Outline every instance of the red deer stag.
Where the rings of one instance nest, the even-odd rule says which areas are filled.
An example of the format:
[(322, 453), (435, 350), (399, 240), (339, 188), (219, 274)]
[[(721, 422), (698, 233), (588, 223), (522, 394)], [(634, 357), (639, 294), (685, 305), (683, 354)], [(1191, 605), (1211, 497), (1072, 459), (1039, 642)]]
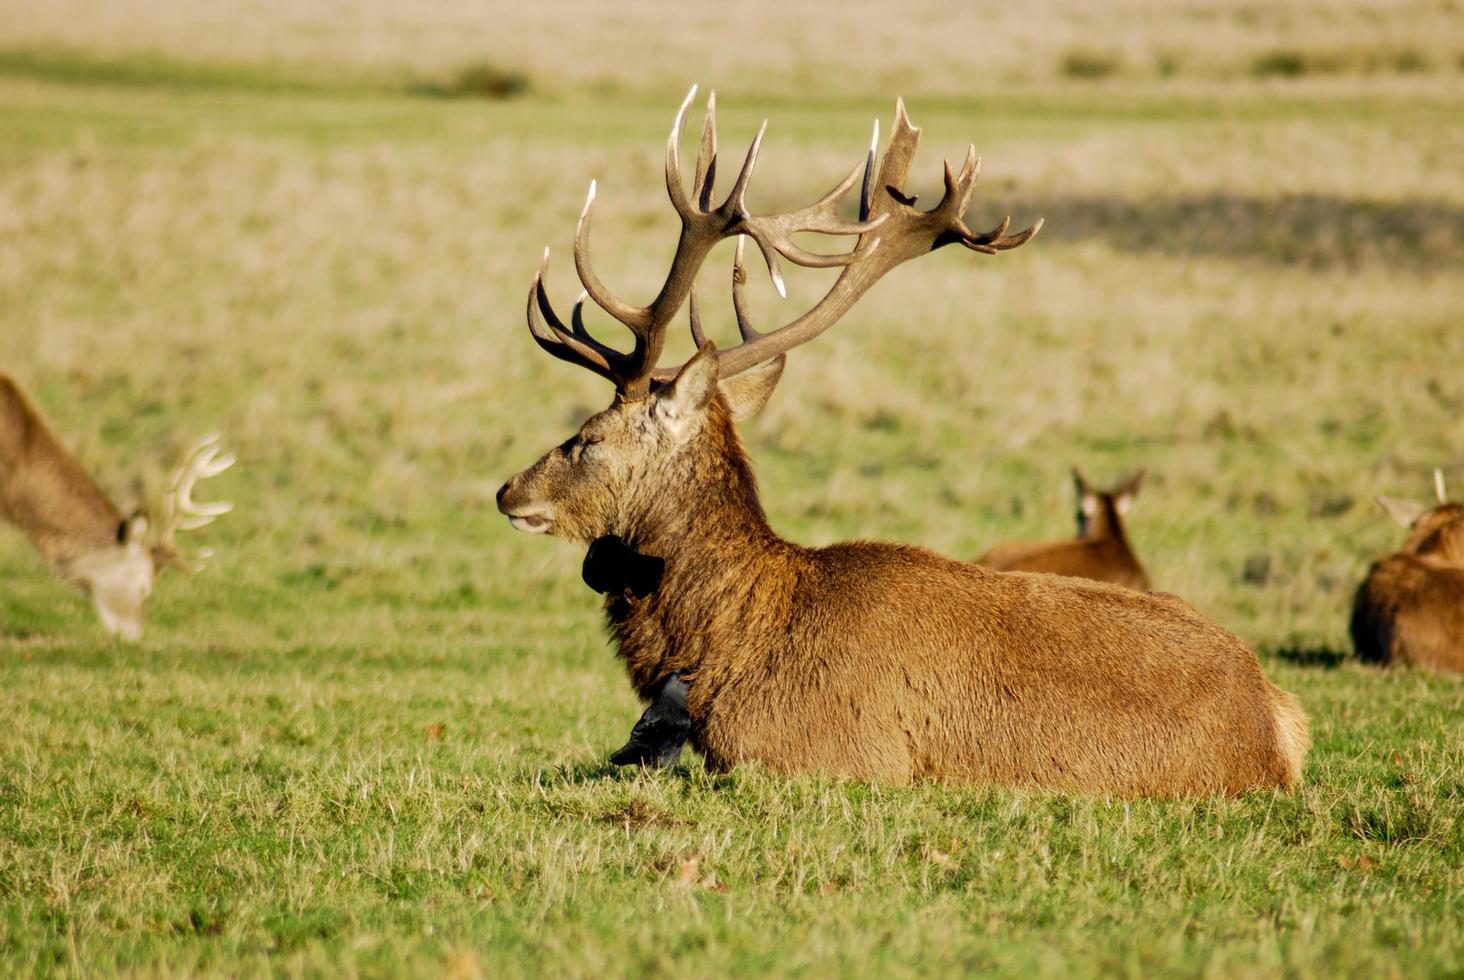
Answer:
[[(1177, 598), (1060, 577), (999, 573), (905, 545), (859, 542), (809, 549), (779, 538), (767, 521), (735, 423), (763, 406), (782, 373), (785, 352), (830, 328), (886, 271), (949, 243), (990, 255), (1026, 243), (1039, 226), (1008, 236), (1009, 221), (982, 235), (963, 223), (979, 169), (973, 147), (958, 170), (946, 164), (944, 196), (930, 211), (917, 210), (903, 189), (919, 135), (899, 103), (890, 146), (878, 159), (878, 131), (864, 164), (857, 222), (839, 217), (839, 202), (860, 180), (860, 167), (813, 205), (778, 215), (753, 215), (744, 200), (764, 131), (758, 131), (727, 200), (716, 206), (711, 195), (717, 157), (713, 103), (709, 102), (690, 195), (683, 182), (679, 143), (694, 88), (678, 113), (666, 148), (666, 186), (682, 227), (674, 259), (659, 294), (644, 308), (612, 296), (590, 265), (588, 237), (595, 185), (579, 221), (573, 256), (587, 296), (631, 332), (635, 346), (623, 353), (594, 338), (584, 324), (582, 295), (567, 326), (548, 302), (542, 266), (528, 296), (529, 330), (542, 349), (613, 382), (613, 403), (498, 491), (498, 506), (516, 529), (587, 543), (612, 533), (640, 553), (664, 558), (658, 590), (633, 604), (611, 595), (604, 608), (635, 689), (648, 700), (673, 673), (684, 680), (693, 744), (716, 771), (753, 761), (783, 772), (816, 770), (893, 783), (921, 778), (1039, 786), (1132, 797), (1228, 793), (1296, 783), (1308, 744), (1306, 717), (1294, 698), (1270, 684), (1247, 647)], [(705, 337), (693, 295), (694, 274), (717, 242), (735, 235), (754, 240), (777, 282), (778, 256), (804, 266), (844, 267), (829, 292), (808, 312), (775, 330), (760, 333), (748, 319), (740, 253), (733, 266), (732, 295), (742, 343), (720, 351)], [(671, 320), (687, 302), (697, 353), (679, 368), (657, 367)], [(807, 252), (790, 239), (799, 231), (858, 237), (854, 249), (840, 255)]]
[(1075, 467), (1072, 472), (1077, 498), (1077, 539), (1055, 542), (1005, 541), (993, 546), (977, 563), (1001, 571), (1041, 572), (1109, 582), (1139, 591), (1150, 591), (1151, 585), (1147, 573), (1130, 546), (1123, 524), (1123, 517), (1131, 507), (1144, 477), (1141, 470), (1113, 489), (1105, 491), (1092, 487)]
[(1411, 502), (1379, 496), (1378, 502), (1397, 522), (1411, 532), (1400, 551), (1376, 561), (1356, 593), (1350, 627), (1356, 652), (1361, 661), (1385, 664), (1405, 664), (1464, 672), (1464, 504), (1448, 501), (1442, 472), (1435, 470), (1435, 487), (1438, 505), (1431, 508)]
[(234, 462), (232, 456), (219, 456), (218, 436), (204, 438), (189, 449), (171, 476), (157, 544), (147, 546), (148, 519), (140, 513), (127, 518), (112, 504), (69, 453), (16, 382), (0, 372), (0, 518), (19, 527), (58, 577), (89, 595), (106, 629), (127, 639), (137, 640), (142, 632), (145, 604), (159, 571), (170, 563), (196, 571), (210, 554), (206, 549), (189, 557), (176, 548), (175, 532), (199, 528), (232, 508), (227, 502), (197, 503), (191, 497), (197, 480), (219, 474)]

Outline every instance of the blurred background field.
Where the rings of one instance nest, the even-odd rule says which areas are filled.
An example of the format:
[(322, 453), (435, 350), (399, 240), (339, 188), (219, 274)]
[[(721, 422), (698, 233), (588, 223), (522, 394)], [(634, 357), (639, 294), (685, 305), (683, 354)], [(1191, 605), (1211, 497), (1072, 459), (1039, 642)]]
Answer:
[[(221, 430), (242, 461), (219, 485), (239, 510), (200, 534), (220, 552), (203, 575), (161, 583), (143, 645), (115, 647), (13, 532), (0, 535), (0, 952), (9, 972), (673, 973), (1175, 972), (1198, 975), (1426, 974), (1464, 971), (1464, 749), (1459, 681), (1347, 665), (1346, 609), (1368, 561), (1400, 540), (1372, 495), (1427, 498), (1435, 465), (1464, 488), (1464, 7), (1457, 3), (1036, 2), (1022, 5), (553, 3), (0, 1), (0, 367), (23, 380), (98, 480), (122, 502), (153, 495), (174, 454), (199, 431)], [(605, 383), (539, 353), (523, 327), (523, 301), (542, 246), (555, 247), (550, 284), (563, 306), (577, 294), (568, 250), (588, 180), (598, 178), (595, 265), (621, 295), (641, 301), (660, 283), (675, 237), (659, 164), (670, 116), (691, 81), (718, 89), (723, 153), (738, 154), (763, 116), (772, 119), (751, 198), (757, 210), (803, 203), (845, 174), (900, 94), (925, 135), (912, 180), (925, 201), (939, 193), (939, 161), (974, 141), (985, 162), (971, 223), (1048, 221), (1031, 245), (994, 258), (947, 250), (893, 273), (834, 330), (794, 356), (778, 395), (746, 432), (773, 526), (801, 543), (887, 537), (970, 557), (998, 538), (1071, 533), (1070, 465), (1098, 480), (1148, 468), (1130, 532), (1153, 577), (1243, 637), (1312, 713), (1318, 748), (1296, 797), (1139, 806), (985, 790), (878, 788), (750, 773), (636, 779), (601, 767), (637, 712), (569, 546), (512, 533), (492, 505), (495, 488), (608, 401)], [(798, 270), (785, 302), (754, 272), (755, 312), (766, 322), (802, 311), (829, 280)], [(710, 259), (702, 289), (710, 323), (727, 325), (726, 248)]]

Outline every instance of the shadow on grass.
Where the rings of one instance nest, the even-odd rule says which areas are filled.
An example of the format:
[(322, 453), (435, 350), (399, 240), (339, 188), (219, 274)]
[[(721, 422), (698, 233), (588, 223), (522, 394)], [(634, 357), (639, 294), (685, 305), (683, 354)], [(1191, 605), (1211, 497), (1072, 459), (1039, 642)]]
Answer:
[(603, 783), (634, 782), (642, 778), (687, 778), (692, 772), (692, 768), (682, 763), (665, 770), (648, 769), (635, 766), (616, 766), (605, 760), (588, 760), (541, 768), (525, 768), (515, 774), (515, 782), (532, 783), (547, 786), (570, 786)]
[(1289, 195), (1271, 199), (1212, 194), (1130, 200), (1114, 197), (1068, 197), (1014, 198), (1001, 194), (1001, 207), (1015, 216), (1045, 215), (1042, 238), (1078, 242), (1096, 238), (1124, 251), (1255, 259), (1278, 264), (1320, 268), (1377, 265), (1419, 268), (1457, 268), (1464, 259), (1464, 206), (1436, 200), (1389, 202), (1310, 194)]
[(1263, 656), (1269, 656), (1296, 666), (1329, 670), (1336, 669), (1349, 659), (1349, 652), (1321, 645), (1299, 643), (1282, 645), (1274, 648), (1263, 648), (1261, 652)]

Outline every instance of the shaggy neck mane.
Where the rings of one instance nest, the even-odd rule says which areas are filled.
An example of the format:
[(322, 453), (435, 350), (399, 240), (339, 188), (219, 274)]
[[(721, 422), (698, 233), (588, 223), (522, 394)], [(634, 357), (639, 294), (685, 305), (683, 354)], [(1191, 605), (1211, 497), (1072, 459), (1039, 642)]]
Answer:
[(624, 538), (638, 551), (665, 559), (665, 571), (656, 594), (635, 603), (616, 596), (607, 599), (605, 609), (611, 633), (637, 687), (644, 690), (673, 670), (691, 674), (706, 666), (705, 656), (716, 647), (712, 638), (722, 638), (721, 649), (727, 649), (726, 638), (745, 635), (751, 619), (761, 623), (786, 605), (777, 598), (792, 591), (802, 550), (780, 538), (768, 524), (759, 501), (755, 478), (726, 406), (719, 396), (707, 411), (704, 430), (680, 450), (674, 491), (663, 493), (647, 511), (628, 522)]

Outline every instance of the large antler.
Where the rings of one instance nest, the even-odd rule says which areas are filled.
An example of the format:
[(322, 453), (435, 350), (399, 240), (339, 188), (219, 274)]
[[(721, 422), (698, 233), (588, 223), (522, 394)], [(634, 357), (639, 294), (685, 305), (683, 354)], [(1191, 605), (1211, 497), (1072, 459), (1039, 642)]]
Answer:
[[(689, 298), (692, 335), (699, 347), (706, 344), (694, 295), (694, 278), (707, 255), (720, 240), (733, 236), (750, 237), (761, 251), (776, 289), (786, 295), (778, 256), (805, 267), (844, 267), (833, 287), (812, 310), (766, 335), (753, 328), (744, 305), (743, 240), (739, 241), (733, 272), (733, 300), (742, 343), (717, 353), (722, 376), (730, 376), (806, 342), (833, 325), (883, 274), (903, 262), (955, 241), (987, 255), (1021, 245), (1041, 228), (1041, 220), (1023, 232), (1007, 236), (1008, 218), (991, 232), (976, 235), (962, 221), (974, 189), (979, 164), (972, 146), (958, 175), (946, 164), (946, 193), (936, 208), (922, 213), (902, 189), (920, 134), (909, 122), (902, 101), (897, 103), (895, 130), (882, 164), (878, 166), (878, 120), (866, 160), (812, 206), (780, 214), (753, 216), (746, 209), (745, 196), (767, 123), (759, 129), (728, 197), (717, 207), (710, 206), (717, 162), (714, 93), (708, 100), (691, 195), (687, 194), (681, 171), (679, 148), (686, 112), (697, 90), (694, 85), (677, 113), (666, 150), (667, 191), (683, 225), (672, 266), (658, 295), (647, 307), (631, 306), (610, 293), (589, 265), (588, 230), (597, 187), (593, 183), (575, 235), (575, 265), (585, 291), (575, 305), (570, 328), (555, 315), (543, 284), (549, 250), (529, 294), (528, 319), (533, 338), (549, 353), (592, 370), (613, 381), (626, 398), (644, 397), (652, 381), (670, 380), (680, 368), (656, 368), (670, 322)], [(633, 351), (624, 354), (593, 339), (583, 323), (583, 304), (587, 297), (630, 330), (635, 340)], [(859, 237), (852, 251), (834, 254), (815, 253), (798, 246), (791, 237), (800, 232)], [(859, 220), (847, 220), (838, 214), (839, 205), (856, 183), (861, 183)]]
[(201, 570), (203, 561), (212, 556), (212, 550), (205, 548), (187, 557), (176, 547), (176, 532), (200, 528), (212, 522), (215, 518), (232, 510), (233, 504), (223, 501), (202, 503), (193, 500), (192, 494), (198, 480), (221, 474), (236, 462), (233, 455), (220, 455), (220, 435), (212, 434), (199, 440), (188, 449), (170, 476), (158, 546), (168, 560), (195, 572)]

